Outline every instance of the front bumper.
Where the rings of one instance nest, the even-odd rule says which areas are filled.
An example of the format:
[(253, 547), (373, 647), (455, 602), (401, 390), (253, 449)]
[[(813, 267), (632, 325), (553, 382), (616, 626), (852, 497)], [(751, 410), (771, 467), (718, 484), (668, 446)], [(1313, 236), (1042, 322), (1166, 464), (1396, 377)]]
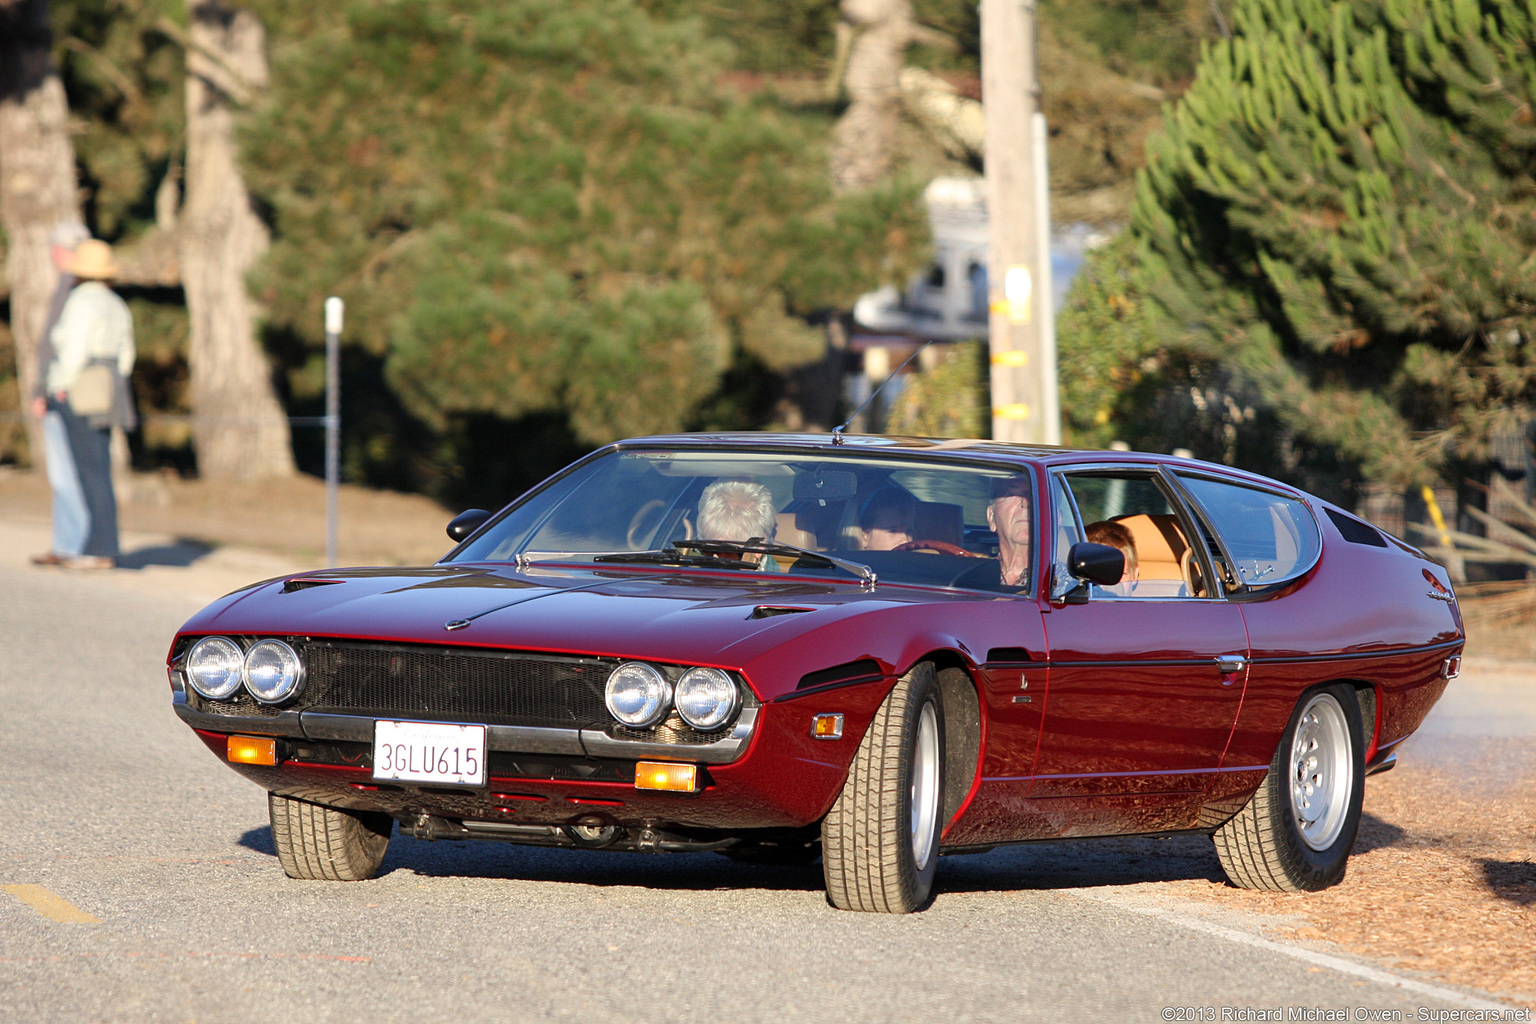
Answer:
[[(859, 742), (894, 680), (882, 680), (821, 694), (808, 694), (745, 709), (727, 735), (708, 743), (665, 743), (616, 738), (599, 729), (487, 725), (488, 779), (483, 788), (374, 781), (371, 774), (375, 716), (292, 710), (262, 717), (210, 714), (190, 705), (184, 692), (175, 693), (175, 711), (228, 766), (271, 792), (338, 807), (386, 812), (406, 824), (432, 818), (436, 835), (489, 822), (520, 826), (617, 825), (631, 830), (698, 829), (729, 833), (758, 829), (802, 828), (823, 818), (840, 791)], [(691, 793), (639, 790), (634, 783), (635, 761), (656, 760), (700, 764), (700, 789)], [(226, 762), (229, 735), (269, 736), (278, 739), (278, 764), (266, 766)], [(844, 734), (834, 741), (811, 737), (812, 718), (828, 712), (844, 715)], [(532, 832), (502, 829), (493, 836), (517, 841)], [(410, 719), (417, 716), (389, 713), (377, 717)]]

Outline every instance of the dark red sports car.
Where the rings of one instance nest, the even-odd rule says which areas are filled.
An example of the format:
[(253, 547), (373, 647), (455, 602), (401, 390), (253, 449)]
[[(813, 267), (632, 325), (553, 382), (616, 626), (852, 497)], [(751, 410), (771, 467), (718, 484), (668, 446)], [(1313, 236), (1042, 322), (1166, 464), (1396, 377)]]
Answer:
[(416, 836), (654, 852), (711, 850), (742, 859), (823, 861), (829, 901), (839, 908), (905, 912), (927, 903), (939, 855), (1025, 841), (1124, 834), (1208, 832), (1234, 885), (1277, 890), (1317, 890), (1341, 879), (1360, 816), (1365, 776), (1386, 768), (1456, 673), (1465, 633), (1446, 571), (1413, 548), (1318, 498), (1249, 473), (1165, 456), (916, 439), (755, 434), (656, 437), (614, 443), (579, 461), (495, 514), (472, 509), (449, 524), (457, 546), (433, 567), (316, 571), (259, 583), (214, 602), (177, 633), (168, 660), (175, 710), (219, 758), (269, 791), (272, 833), (283, 869), (294, 878), (364, 879), (378, 870), (394, 825)]

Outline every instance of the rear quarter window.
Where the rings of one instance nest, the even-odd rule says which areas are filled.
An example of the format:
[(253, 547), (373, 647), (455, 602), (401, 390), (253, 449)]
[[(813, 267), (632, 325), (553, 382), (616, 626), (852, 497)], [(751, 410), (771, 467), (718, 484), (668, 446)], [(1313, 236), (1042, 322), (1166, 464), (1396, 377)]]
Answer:
[(1207, 478), (1180, 476), (1180, 481), (1194, 499), (1228, 551), (1240, 582), (1249, 587), (1267, 587), (1297, 578), (1311, 569), (1316, 562), (1321, 549), (1320, 532), (1311, 512), (1301, 501), (1278, 493)]

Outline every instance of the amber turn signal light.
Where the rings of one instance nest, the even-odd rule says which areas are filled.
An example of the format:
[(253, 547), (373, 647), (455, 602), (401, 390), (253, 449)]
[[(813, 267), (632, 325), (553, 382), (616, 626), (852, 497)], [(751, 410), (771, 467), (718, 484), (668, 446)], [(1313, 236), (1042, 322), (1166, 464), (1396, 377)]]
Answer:
[(229, 762), (272, 766), (276, 764), (275, 740), (271, 738), (239, 736), (229, 736), (227, 748), (227, 758)]
[(842, 735), (845, 717), (841, 714), (818, 714), (813, 718), (811, 732), (812, 738), (823, 739), (840, 739)]
[(636, 763), (635, 780), (635, 788), (640, 789), (685, 792), (695, 792), (697, 784), (697, 765), (687, 764), (642, 761)]

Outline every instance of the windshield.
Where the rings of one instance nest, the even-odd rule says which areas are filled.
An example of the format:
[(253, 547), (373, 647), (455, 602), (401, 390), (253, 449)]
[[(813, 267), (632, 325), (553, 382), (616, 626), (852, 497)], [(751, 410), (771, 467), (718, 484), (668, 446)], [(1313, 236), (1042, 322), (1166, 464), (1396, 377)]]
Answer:
[(1028, 474), (1009, 468), (864, 456), (730, 451), (621, 450), (595, 458), (527, 496), (451, 558), (455, 562), (524, 560), (665, 565), (858, 578), (1016, 593), (1029, 593), (1035, 497)]

